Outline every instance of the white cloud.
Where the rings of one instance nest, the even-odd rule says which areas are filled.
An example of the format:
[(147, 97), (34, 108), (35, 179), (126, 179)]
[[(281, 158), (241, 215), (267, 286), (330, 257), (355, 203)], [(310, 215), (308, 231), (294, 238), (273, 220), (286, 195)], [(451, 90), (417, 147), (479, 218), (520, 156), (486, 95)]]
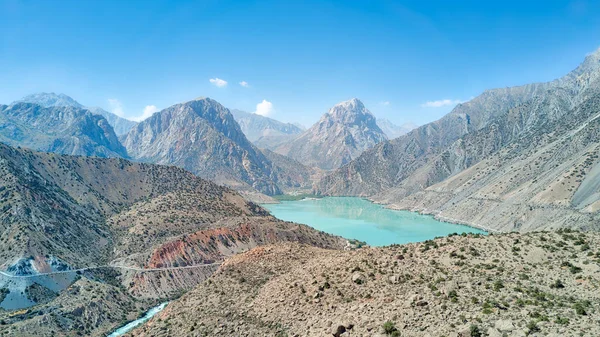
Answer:
[(383, 106), (389, 106), (390, 104), (390, 102), (388, 101), (383, 101), (379, 103)]
[(226, 86), (228, 82), (222, 79), (218, 78), (213, 78), (215, 79), (209, 79), (210, 83), (218, 87), (224, 87)]
[(142, 115), (136, 117), (130, 119), (137, 122), (140, 122), (152, 116), (154, 113), (159, 111), (157, 107), (153, 105), (149, 105), (144, 108)]
[(453, 106), (464, 102), (460, 100), (442, 99), (444, 100), (429, 101), (420, 105), (423, 107), (428, 108), (438, 108), (448, 106)]
[(274, 113), (273, 104), (267, 100), (263, 100), (262, 102), (257, 104), (256, 106), (256, 110), (254, 113), (258, 115), (264, 116), (268, 116)]
[(113, 98), (109, 98), (108, 101), (112, 113), (120, 117), (124, 117), (124, 113), (122, 103), (117, 99)]
[(239, 86), (240, 85), (243, 87), (249, 87), (249, 85), (246, 81), (243, 81), (239, 82)]
[(108, 101), (112, 113), (120, 117), (128, 119), (134, 121), (139, 122), (146, 119), (151, 116), (156, 112), (159, 111), (157, 107), (153, 105), (149, 105), (145, 107), (141, 115), (134, 117), (126, 117), (123, 106), (120, 100), (111, 97)]

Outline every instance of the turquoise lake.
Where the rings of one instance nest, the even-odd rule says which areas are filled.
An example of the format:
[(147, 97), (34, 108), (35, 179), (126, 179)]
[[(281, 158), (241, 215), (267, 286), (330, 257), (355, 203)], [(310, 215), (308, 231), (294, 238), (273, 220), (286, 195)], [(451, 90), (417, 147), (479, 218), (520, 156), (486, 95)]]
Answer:
[(262, 206), (269, 210), (273, 216), (283, 220), (305, 224), (322, 231), (349, 239), (356, 239), (363, 241), (372, 246), (381, 246), (423, 241), (440, 236), (445, 236), (452, 233), (486, 233), (485, 231), (462, 225), (453, 224), (439, 221), (430, 216), (407, 211), (399, 211), (387, 209), (382, 206), (361, 198), (351, 197), (327, 197), (320, 199), (307, 199), (296, 201), (284, 201), (279, 204), (266, 204)]

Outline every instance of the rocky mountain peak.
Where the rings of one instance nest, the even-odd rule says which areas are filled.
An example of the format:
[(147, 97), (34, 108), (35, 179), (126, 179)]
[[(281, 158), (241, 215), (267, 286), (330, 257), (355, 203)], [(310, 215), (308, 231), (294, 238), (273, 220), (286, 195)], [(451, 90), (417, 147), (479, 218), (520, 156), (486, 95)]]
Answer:
[(339, 103), (332, 107), (329, 111), (324, 117), (326, 119), (330, 119), (336, 122), (347, 125), (358, 124), (368, 121), (375, 123), (375, 118), (359, 99), (353, 97), (352, 99)]
[(41, 93), (37, 93), (26, 96), (19, 100), (13, 103), (13, 104), (22, 102), (33, 103), (46, 107), (69, 106), (83, 108), (84, 106), (72, 98), (64, 94), (60, 93), (59, 94), (53, 93), (47, 93), (43, 92)]
[(75, 107), (75, 108), (88, 110), (94, 114), (103, 116), (114, 130), (116, 135), (120, 136), (128, 132), (131, 128), (137, 124), (136, 122), (120, 117), (99, 107), (87, 107), (81, 104), (77, 101), (66, 94), (58, 93), (47, 93), (43, 92), (25, 96), (20, 100), (13, 102), (13, 105), (20, 103), (29, 103), (38, 105), (45, 108), (58, 107)]
[(595, 71), (596, 72), (600, 70), (600, 48), (593, 52), (588, 54), (585, 58), (583, 62), (577, 69), (581, 71), (582, 72), (591, 72)]
[(387, 137), (377, 124), (375, 118), (359, 99), (353, 99), (336, 104), (322, 117), (320, 121), (307, 130), (299, 137), (288, 143), (282, 145), (276, 149), (278, 153), (289, 156), (298, 161), (310, 166), (315, 166), (327, 170), (338, 168), (359, 156), (362, 152), (380, 142), (387, 140)]
[(208, 97), (201, 97), (175, 106), (174, 113), (177, 114), (191, 114), (191, 118), (195, 118), (199, 117), (208, 122), (215, 129), (230, 139), (245, 146), (250, 146), (250, 144), (239, 127), (230, 111), (218, 102)]
[(123, 142), (133, 158), (140, 161), (179, 166), (199, 176), (236, 189), (252, 192), (258, 191), (267, 194), (277, 194), (281, 192), (278, 182), (282, 180), (285, 185), (286, 174), (280, 170), (276, 170), (273, 163), (266, 158), (246, 137), (228, 109), (213, 99), (203, 97), (166, 108), (140, 123), (128, 133)]
[(104, 117), (94, 114), (87, 110), (76, 106), (50, 106), (46, 107), (32, 102), (19, 101), (7, 106), (0, 106), (0, 120), (4, 126), (0, 130), (0, 142), (14, 146), (22, 146), (41, 151), (54, 152), (63, 154), (108, 157), (127, 157), (126, 151), (120, 143), (113, 129)]

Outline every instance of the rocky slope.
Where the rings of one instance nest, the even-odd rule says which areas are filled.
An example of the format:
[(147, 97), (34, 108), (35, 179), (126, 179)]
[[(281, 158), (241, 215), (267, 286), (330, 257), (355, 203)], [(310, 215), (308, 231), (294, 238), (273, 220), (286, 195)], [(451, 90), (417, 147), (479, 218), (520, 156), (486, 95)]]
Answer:
[(473, 235), (455, 235), (422, 243), (345, 251), (324, 250), (295, 244), (261, 247), (227, 260), (210, 279), (170, 305), (145, 326), (133, 331), (133, 336), (195, 336), (216, 335), (239, 336), (550, 336), (593, 336), (600, 333), (597, 322), (600, 317), (600, 237), (597, 233), (566, 232), (516, 233), (489, 236)]
[(101, 116), (93, 114), (89, 111), (78, 107), (70, 106), (55, 106), (45, 107), (31, 103), (17, 103), (7, 106), (0, 105), (0, 141), (6, 144), (31, 148), (37, 150), (64, 154), (105, 157), (127, 157), (126, 150), (121, 144), (109, 123)]
[(137, 124), (137, 123), (118, 116), (100, 108), (96, 107), (86, 107), (81, 104), (72, 98), (64, 94), (46, 93), (36, 93), (25, 97), (16, 102), (32, 103), (46, 107), (64, 107), (69, 106), (89, 110), (93, 113), (103, 116), (113, 128), (117, 136), (127, 133), (131, 128)]
[[(3, 270), (0, 276), (0, 289), (10, 289), (6, 301), (25, 296), (39, 306), (15, 316), (14, 312), (0, 314), (0, 320), (9, 321), (9, 326), (0, 326), (0, 332), (19, 331), (18, 335), (73, 335), (80, 333), (102, 336), (122, 321), (126, 308), (106, 313), (113, 306), (98, 295), (104, 291), (130, 302), (137, 308), (146, 308), (160, 298), (172, 298), (192, 288), (211, 274), (225, 257), (264, 244), (295, 241), (327, 248), (344, 248), (344, 239), (324, 234), (309, 227), (277, 220), (257, 205), (247, 201), (234, 191), (199, 178), (181, 168), (130, 162), (126, 160), (67, 156), (34, 152), (0, 145), (0, 192), (2, 196), (0, 204), (0, 264)], [(69, 297), (72, 282), (84, 278), (86, 291), (98, 296)], [(40, 273), (55, 272), (90, 267), (96, 268), (48, 276), (34, 276)], [(74, 302), (65, 307), (61, 303), (70, 299)], [(24, 280), (9, 275), (30, 276)], [(26, 280), (38, 280), (38, 287)]]
[(255, 114), (242, 111), (236, 109), (232, 109), (231, 112), (241, 129), (248, 139), (260, 148), (273, 149), (285, 142), (289, 141), (304, 131), (303, 129), (296, 125), (289, 123), (283, 123), (273, 119)]
[(411, 123), (406, 123), (401, 125), (397, 125), (391, 122), (390, 120), (381, 118), (377, 118), (377, 124), (379, 127), (389, 139), (394, 139), (398, 137), (406, 134), (412, 130), (418, 127), (418, 126)]
[(310, 191), (313, 184), (323, 176), (323, 171), (314, 167), (308, 167), (298, 162), (291, 158), (271, 151), (267, 149), (262, 149), (261, 151), (269, 161), (273, 162), (274, 171), (274, 175), (286, 179), (280, 182), (283, 192), (292, 192), (302, 190)]
[(247, 139), (229, 111), (217, 102), (207, 97), (175, 105), (155, 114), (132, 129), (123, 140), (130, 155), (140, 161), (180, 166), (206, 179), (240, 190), (255, 190), (269, 195), (280, 194), (282, 189), (279, 184), (285, 185), (289, 178), (284, 170), (278, 169), (253, 145)]
[[(425, 125), (397, 139), (380, 144), (357, 159), (321, 181), (317, 188), (318, 192), (325, 194), (370, 196), (375, 200), (386, 203), (394, 203), (396, 207), (421, 209), (434, 213), (442, 212), (441, 201), (405, 202), (404, 198), (422, 199), (423, 195), (415, 195), (446, 179), (471, 168), (490, 156), (496, 157), (492, 166), (481, 164), (477, 173), (490, 170), (515, 173), (492, 198), (491, 204), (503, 203), (503, 214), (494, 214), (494, 221), (473, 220), (464, 211), (472, 206), (478, 199), (495, 193), (476, 191), (484, 184), (501, 184), (492, 177), (485, 183), (470, 185), (471, 206), (464, 203), (463, 211), (447, 213), (457, 221), (474, 223), (503, 230), (540, 228), (541, 222), (523, 226), (519, 224), (535, 217), (535, 213), (524, 213), (516, 208), (529, 209), (559, 205), (569, 213), (570, 202), (558, 202), (564, 198), (570, 199), (581, 184), (575, 181), (571, 188), (572, 194), (549, 194), (542, 200), (533, 197), (561, 175), (569, 173), (574, 167), (559, 164), (567, 162), (577, 165), (585, 155), (584, 147), (593, 151), (595, 141), (594, 128), (600, 73), (600, 51), (588, 56), (583, 64), (565, 77), (548, 83), (488, 91), (469, 102), (460, 105), (439, 121)], [(530, 161), (534, 153), (540, 155), (547, 151), (545, 160), (538, 160), (533, 172), (513, 171), (514, 167), (528, 167), (535, 163)], [(563, 214), (556, 224), (566, 224), (571, 220), (582, 216)], [(517, 191), (524, 191), (529, 196), (519, 199), (512, 198)], [(459, 207), (466, 196), (462, 196), (449, 202)], [(535, 173), (544, 175), (546, 179), (534, 180)], [(595, 164), (597, 158), (589, 158), (587, 166)], [(503, 157), (511, 163), (507, 166), (498, 160)], [(571, 144), (559, 144), (566, 140), (575, 141)], [(560, 166), (553, 170), (547, 163)], [(581, 226), (591, 226), (589, 220)], [(582, 217), (589, 219), (589, 214)]]
[(349, 162), (359, 156), (362, 152), (387, 139), (382, 130), (377, 125), (375, 117), (368, 111), (360, 100), (355, 98), (335, 105), (316, 124), (292, 141), (278, 147), (275, 152), (288, 156), (308, 166), (316, 166), (325, 170), (335, 169)]
[(117, 326), (136, 319), (142, 315), (155, 301), (135, 299), (121, 288), (107, 283), (101, 280), (83, 277), (74, 283), (51, 302), (39, 305), (30, 309), (10, 312), (0, 312), (0, 334), (7, 336), (74, 336), (78, 335), (91, 336), (105, 336)]
[(92, 113), (100, 115), (104, 117), (109, 123), (113, 128), (118, 137), (126, 134), (138, 123), (118, 116), (101, 108), (97, 107), (90, 107), (86, 108), (92, 112)]

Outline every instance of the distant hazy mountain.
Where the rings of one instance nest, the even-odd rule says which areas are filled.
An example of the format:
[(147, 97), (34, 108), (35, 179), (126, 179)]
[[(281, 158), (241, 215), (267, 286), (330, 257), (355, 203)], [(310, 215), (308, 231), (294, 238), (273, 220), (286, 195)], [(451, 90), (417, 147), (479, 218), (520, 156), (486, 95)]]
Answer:
[(44, 107), (51, 107), (70, 106), (90, 110), (92, 113), (102, 115), (114, 129), (115, 133), (119, 136), (128, 132), (131, 128), (137, 124), (137, 123), (118, 116), (112, 113), (97, 107), (86, 107), (81, 104), (72, 98), (64, 94), (46, 93), (38, 93), (29, 95), (14, 103), (21, 102), (32, 103), (40, 105)]
[(316, 124), (292, 141), (277, 147), (276, 152), (293, 158), (307, 166), (316, 166), (326, 170), (338, 168), (359, 156), (362, 152), (380, 142), (387, 140), (386, 136), (377, 124), (374, 116), (368, 111), (360, 100), (355, 98), (335, 105)]
[(70, 106), (80, 108), (86, 108), (82, 105), (76, 101), (72, 98), (62, 93), (58, 94), (52, 93), (36, 93), (24, 97), (20, 100), (19, 100), (14, 103), (32, 103), (40, 105), (44, 107)]
[(380, 128), (386, 135), (389, 139), (393, 139), (403, 135), (418, 127), (418, 126), (412, 123), (406, 123), (399, 126), (386, 119), (381, 118), (377, 118), (377, 124)]
[(113, 126), (115, 132), (119, 137), (129, 132), (136, 124), (138, 123), (118, 116), (101, 108), (97, 107), (90, 107), (89, 110), (94, 113), (101, 115), (106, 118), (110, 125)]
[(344, 167), (326, 177), (318, 184), (317, 191), (324, 194), (369, 196), (377, 201), (393, 204), (397, 207), (430, 212), (458, 221), (493, 227), (504, 231), (564, 227), (597, 228), (599, 223), (595, 219), (600, 209), (600, 194), (598, 190), (600, 139), (597, 134), (600, 129), (600, 49), (587, 57), (577, 69), (555, 81), (487, 91), (467, 103), (460, 104), (451, 112), (438, 121), (422, 126), (401, 137), (378, 145)]
[(127, 157), (126, 151), (119, 141), (112, 128), (104, 117), (92, 113), (88, 110), (73, 106), (56, 106), (44, 107), (37, 104), (20, 102), (7, 106), (0, 105), (0, 141), (13, 146), (22, 146), (41, 151), (75, 155), (107, 157)]
[(280, 193), (282, 189), (279, 183), (286, 184), (291, 178), (282, 170), (276, 169), (273, 163), (248, 140), (228, 109), (212, 99), (203, 98), (172, 106), (157, 113), (140, 123), (129, 132), (124, 140), (124, 144), (132, 157), (142, 161), (163, 164), (169, 164), (182, 167), (204, 178), (241, 190), (252, 188), (266, 194), (272, 195)]
[(272, 149), (287, 141), (292, 139), (304, 131), (304, 129), (294, 124), (281, 122), (274, 119), (243, 111), (232, 108), (231, 112), (243, 132), (250, 141), (262, 148)]

